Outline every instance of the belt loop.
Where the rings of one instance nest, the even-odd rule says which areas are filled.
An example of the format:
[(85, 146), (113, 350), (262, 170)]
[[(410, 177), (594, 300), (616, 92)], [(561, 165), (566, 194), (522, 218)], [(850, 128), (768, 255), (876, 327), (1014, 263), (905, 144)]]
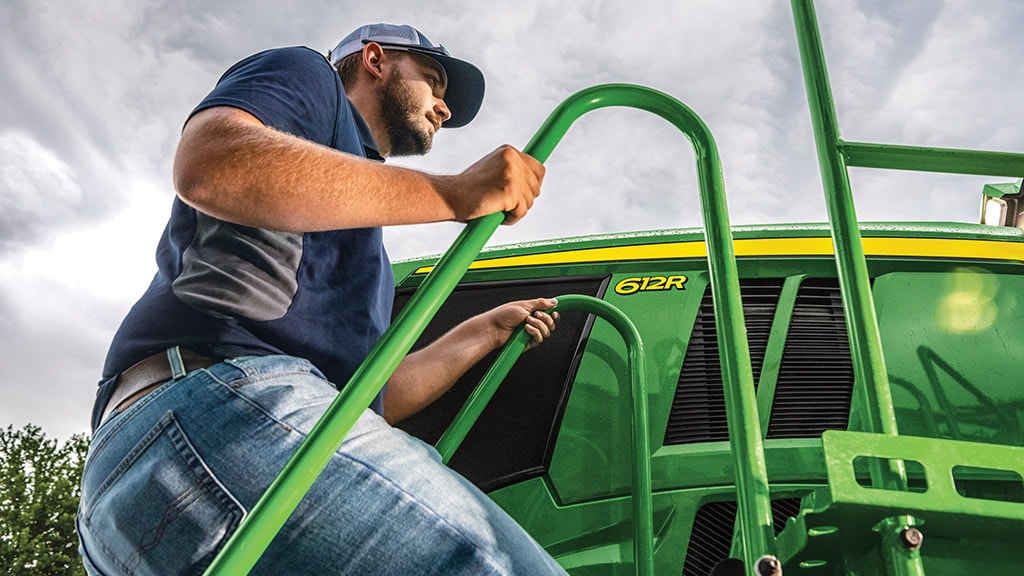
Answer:
[(180, 349), (177, 345), (167, 349), (167, 356), (172, 375), (172, 379), (177, 379), (182, 377), (187, 373), (182, 358)]

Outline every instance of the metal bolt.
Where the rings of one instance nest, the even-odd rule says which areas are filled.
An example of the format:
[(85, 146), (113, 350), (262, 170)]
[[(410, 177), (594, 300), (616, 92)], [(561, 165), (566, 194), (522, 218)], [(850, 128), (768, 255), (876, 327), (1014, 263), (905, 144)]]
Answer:
[(908, 527), (901, 532), (899, 536), (900, 543), (907, 549), (912, 551), (920, 548), (923, 542), (924, 537), (921, 531), (914, 527)]
[(756, 572), (761, 576), (782, 576), (782, 566), (780, 561), (772, 555), (766, 555), (759, 558), (756, 563)]

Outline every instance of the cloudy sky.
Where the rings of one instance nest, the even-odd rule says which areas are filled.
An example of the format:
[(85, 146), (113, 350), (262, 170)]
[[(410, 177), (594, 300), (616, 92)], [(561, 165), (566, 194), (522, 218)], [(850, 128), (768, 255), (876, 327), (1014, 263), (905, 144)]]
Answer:
[[(232, 62), (267, 47), (304, 44), (325, 52), (354, 27), (370, 21), (409, 23), (486, 71), (489, 92), (477, 121), (464, 129), (443, 131), (429, 157), (402, 163), (434, 172), (456, 172), (503, 142), (523, 147), (555, 105), (579, 89), (606, 82), (636, 83), (662, 90), (687, 103), (711, 127), (721, 152), (732, 220), (736, 223), (824, 221), (825, 216), (789, 5), (781, 0), (591, 0), (305, 2), (164, 0), (1, 0), (0, 17), (0, 426), (36, 423), (58, 438), (87, 431), (91, 403), (107, 345), (119, 321), (154, 274), (153, 250), (171, 204), (170, 165), (183, 119)], [(1023, 152), (1024, 4), (1016, 0), (829, 0), (817, 6), (843, 135), (848, 140)], [(700, 225), (692, 152), (684, 138), (664, 121), (637, 110), (608, 108), (582, 118), (551, 156), (542, 199), (523, 223), (498, 231), (491, 245), (539, 238)], [(854, 190), (861, 220), (977, 221), (981, 184), (1006, 179), (853, 171)], [(385, 238), (395, 259), (444, 251), (459, 229), (456, 224), (388, 229)]]

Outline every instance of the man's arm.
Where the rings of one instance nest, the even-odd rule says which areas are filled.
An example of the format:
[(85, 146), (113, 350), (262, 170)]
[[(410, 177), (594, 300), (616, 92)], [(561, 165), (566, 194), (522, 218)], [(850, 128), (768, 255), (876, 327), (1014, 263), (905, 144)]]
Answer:
[(557, 320), (557, 313), (549, 315), (546, 311), (558, 304), (556, 300), (543, 298), (508, 303), (466, 320), (429, 345), (407, 356), (398, 367), (389, 381), (384, 398), (384, 416), (391, 423), (396, 423), (414, 414), (441, 396), (470, 368), (490, 352), (505, 344), (516, 328), (525, 321), (526, 331), (533, 339), (529, 347), (535, 346), (551, 335)]
[(284, 231), (303, 232), (431, 222), (449, 220), (464, 221), (500, 211), (508, 214), (504, 223), (511, 224), (524, 217), (540, 190), (545, 168), (539, 162), (509, 146), (502, 146), (457, 175), (435, 175), (380, 163), (338, 151), (268, 128), (248, 112), (228, 107), (214, 107), (195, 114), (185, 125), (174, 163), (174, 183), (180, 197), (195, 208), (220, 219), (248, 226)]

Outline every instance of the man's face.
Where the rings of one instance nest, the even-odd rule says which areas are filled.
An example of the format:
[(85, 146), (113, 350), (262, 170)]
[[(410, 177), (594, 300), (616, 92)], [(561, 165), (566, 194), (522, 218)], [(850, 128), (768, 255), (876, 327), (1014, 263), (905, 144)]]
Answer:
[(390, 156), (425, 155), (431, 148), (433, 136), (450, 114), (442, 99), (444, 94), (446, 80), (443, 69), (431, 59), (411, 54), (402, 54), (395, 62), (383, 86), (381, 98), (381, 110), (386, 132), (390, 141)]

